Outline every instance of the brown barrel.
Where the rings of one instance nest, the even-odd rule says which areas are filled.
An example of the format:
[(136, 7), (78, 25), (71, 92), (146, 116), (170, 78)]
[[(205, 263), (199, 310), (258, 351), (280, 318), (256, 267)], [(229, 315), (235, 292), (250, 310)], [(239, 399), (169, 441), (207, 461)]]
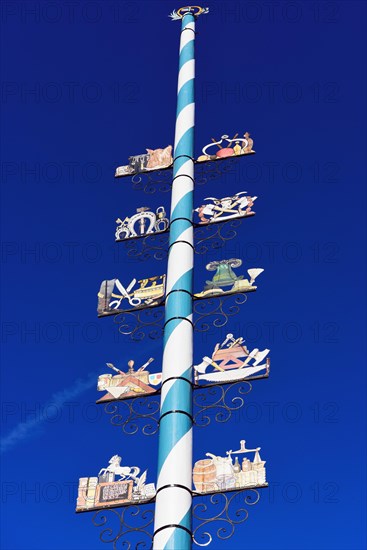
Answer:
[(211, 459), (204, 459), (196, 462), (194, 466), (193, 473), (193, 480), (196, 492), (207, 492), (216, 490), (218, 488), (216, 482), (216, 467), (214, 463)]

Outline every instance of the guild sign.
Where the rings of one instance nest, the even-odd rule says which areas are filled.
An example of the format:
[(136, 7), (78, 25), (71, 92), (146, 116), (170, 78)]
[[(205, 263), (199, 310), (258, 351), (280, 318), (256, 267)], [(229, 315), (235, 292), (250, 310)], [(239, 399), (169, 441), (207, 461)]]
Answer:
[(107, 373), (99, 376), (98, 381), (97, 390), (107, 392), (96, 403), (101, 403), (107, 401), (131, 398), (143, 395), (148, 395), (157, 391), (157, 387), (152, 387), (161, 385), (162, 377), (161, 373), (150, 374), (146, 368), (149, 365), (155, 360), (151, 358), (138, 369), (134, 370), (134, 360), (128, 361), (128, 368), (127, 372), (122, 371), (109, 362), (107, 366), (118, 374), (114, 375)]
[[(155, 495), (155, 485), (152, 483), (146, 485), (147, 470), (140, 476), (140, 468), (136, 467), (121, 466), (121, 457), (115, 454), (110, 460), (107, 467), (101, 469), (97, 477), (81, 478), (80, 477), (76, 510), (78, 512), (94, 509), (100, 509), (120, 505), (135, 503), (143, 503), (152, 499)], [(116, 475), (119, 479), (115, 479)]]
[[(213, 137), (211, 142), (202, 149), (202, 155), (198, 157), (197, 162), (210, 161), (217, 160), (229, 157), (239, 156), (255, 152), (253, 150), (253, 141), (248, 132), (247, 131), (241, 139), (237, 133), (231, 140), (228, 135), (222, 135), (220, 140), (216, 141)], [(212, 147), (217, 146), (218, 150), (208, 152)], [(224, 147), (222, 146), (223, 142), (227, 142)]]
[(261, 351), (257, 348), (251, 351), (245, 346), (243, 338), (234, 338), (233, 334), (227, 334), (226, 338), (221, 344), (217, 343), (210, 358), (205, 356), (200, 364), (194, 366), (194, 373), (195, 383), (197, 384), (201, 381), (206, 381), (216, 383), (222, 383), (250, 379), (255, 375), (267, 377), (270, 371), (270, 359), (266, 358), (270, 351), (268, 348)]
[(166, 231), (168, 229), (169, 223), (164, 207), (162, 206), (157, 208), (155, 213), (146, 207), (137, 208), (137, 213), (129, 218), (127, 216), (123, 221), (119, 218), (115, 221), (118, 225), (116, 229), (115, 236), (116, 241), (120, 241), (131, 238), (144, 236), (150, 234), (158, 233)]
[(147, 153), (142, 154), (129, 157), (129, 164), (116, 168), (115, 177), (131, 176), (132, 175), (144, 172), (148, 172), (154, 170), (164, 169), (172, 165), (173, 160), (172, 155), (172, 146), (170, 145), (165, 148), (155, 149), (147, 149)]
[[(200, 460), (195, 463), (193, 471), (193, 481), (196, 492), (201, 494), (231, 490), (250, 488), (263, 487), (267, 487), (265, 463), (261, 458), (259, 452), (261, 448), (247, 449), (245, 440), (240, 440), (240, 449), (236, 451), (231, 450), (226, 452), (226, 457), (217, 456), (211, 453), (206, 453), (207, 459)], [(246, 457), (244, 457), (241, 464), (237, 455), (233, 463), (232, 455), (249, 454), (247, 453), (254, 453), (254, 457), (252, 461)]]
[[(236, 268), (242, 266), (242, 260), (238, 259), (227, 260), (213, 261), (206, 265), (206, 269), (209, 271), (216, 271), (216, 272), (212, 280), (207, 280), (203, 291), (194, 295), (197, 298), (204, 298), (210, 296), (226, 294), (236, 292), (249, 292), (258, 289), (253, 284), (255, 280), (265, 269), (257, 268), (248, 269), (247, 272), (251, 280), (245, 279), (243, 275), (237, 276), (234, 272), (232, 268)], [(227, 287), (231, 287), (229, 289), (225, 290), (222, 289)]]
[(102, 282), (98, 296), (98, 304), (97, 311), (99, 315), (103, 315), (108, 314), (114, 311), (118, 312), (122, 303), (122, 311), (130, 306), (133, 308), (140, 308), (146, 306), (153, 306), (158, 304), (163, 300), (165, 293), (165, 274), (144, 279), (138, 281), (139, 285), (133, 290), (137, 282), (135, 278), (131, 281), (129, 285), (125, 288), (118, 279), (106, 280)]
[(227, 220), (250, 216), (256, 214), (251, 209), (257, 197), (253, 197), (246, 195), (246, 192), (240, 192), (231, 197), (225, 197), (221, 199), (217, 199), (212, 197), (205, 198), (204, 200), (209, 202), (195, 209), (199, 217), (201, 225), (215, 223)]

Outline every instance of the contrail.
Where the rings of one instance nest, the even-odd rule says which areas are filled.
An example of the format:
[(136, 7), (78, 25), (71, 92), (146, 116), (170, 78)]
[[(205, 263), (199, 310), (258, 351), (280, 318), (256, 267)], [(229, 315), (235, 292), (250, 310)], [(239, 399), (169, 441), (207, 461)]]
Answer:
[[(50, 420), (50, 414), (48, 414), (47, 418), (41, 415), (39, 418), (33, 418), (27, 421), (19, 423), (9, 434), (1, 438), (0, 443), (0, 450), (2, 454), (8, 451), (26, 439), (27, 439), (37, 436), (42, 430), (45, 420)], [(74, 398), (78, 397), (82, 393), (95, 385), (97, 376), (95, 373), (90, 373), (86, 379), (77, 379), (73, 385), (52, 395), (49, 401), (45, 403), (44, 408), (51, 404), (55, 409), (55, 416), (58, 410), (67, 402)]]

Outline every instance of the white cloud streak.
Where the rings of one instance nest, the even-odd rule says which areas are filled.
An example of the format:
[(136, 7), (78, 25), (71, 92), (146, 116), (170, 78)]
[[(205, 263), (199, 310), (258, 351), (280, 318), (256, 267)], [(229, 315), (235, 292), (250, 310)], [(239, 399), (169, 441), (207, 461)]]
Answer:
[[(46, 416), (40, 415), (20, 423), (8, 434), (1, 438), (0, 443), (0, 450), (2, 454), (10, 450), (25, 440), (32, 438), (43, 432), (45, 422), (52, 418), (52, 413)], [(48, 402), (44, 403), (43, 410), (47, 410), (47, 408), (52, 406), (56, 416), (65, 403), (69, 402), (77, 397), (85, 391), (96, 385), (97, 373), (90, 373), (86, 379), (77, 379), (73, 385), (52, 395)]]

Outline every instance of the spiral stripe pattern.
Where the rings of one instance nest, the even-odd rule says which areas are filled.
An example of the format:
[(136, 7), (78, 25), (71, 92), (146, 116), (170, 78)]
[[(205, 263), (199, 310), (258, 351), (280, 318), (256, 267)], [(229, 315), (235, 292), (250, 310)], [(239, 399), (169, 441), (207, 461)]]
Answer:
[[(193, 352), (192, 303), (193, 251), (193, 235), (192, 219), (193, 211), (194, 167), (193, 157), (195, 112), (194, 93), (195, 64), (194, 53), (195, 31), (195, 19), (192, 13), (187, 13), (182, 19), (177, 97), (177, 103), (171, 212), (170, 247), (168, 262), (166, 293), (164, 347), (162, 370), (161, 414), (159, 442), (157, 491), (155, 513), (155, 533), (153, 545), (154, 550), (190, 550), (192, 545), (191, 529), (192, 445), (192, 391), (191, 384), (183, 380), (171, 380), (165, 383), (168, 378), (175, 377), (185, 378), (191, 382), (192, 376)], [(169, 294), (173, 290), (179, 291)]]

